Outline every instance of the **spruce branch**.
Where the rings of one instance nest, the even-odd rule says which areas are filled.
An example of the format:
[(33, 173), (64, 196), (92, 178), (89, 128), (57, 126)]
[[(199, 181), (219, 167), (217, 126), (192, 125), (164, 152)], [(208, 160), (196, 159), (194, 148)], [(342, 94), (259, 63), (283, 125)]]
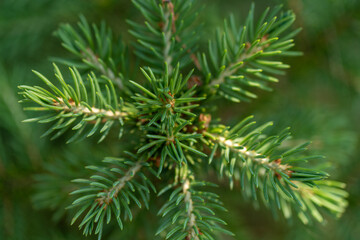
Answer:
[(175, 184), (169, 185), (159, 192), (158, 197), (174, 187), (176, 188), (170, 195), (168, 202), (160, 209), (158, 214), (163, 217), (163, 221), (158, 230), (156, 235), (162, 234), (167, 239), (214, 239), (214, 232), (230, 235), (234, 235), (225, 229), (223, 226), (227, 223), (215, 216), (215, 213), (213, 209), (224, 211), (226, 210), (216, 194), (209, 192), (198, 191), (196, 188), (210, 186), (214, 187), (215, 185), (210, 183), (195, 181), (192, 175), (186, 172), (179, 185)]
[(281, 56), (294, 56), (301, 55), (301, 53), (288, 50), (294, 46), (293, 40), (291, 38), (297, 34), (300, 29), (295, 30), (289, 33), (287, 31), (291, 26), (295, 19), (295, 15), (290, 11), (281, 13), (279, 17), (275, 16), (279, 13), (281, 6), (275, 8), (271, 11), (268, 7), (255, 24), (254, 15), (254, 4), (252, 6), (244, 26), (238, 27), (233, 16), (227, 21), (225, 20), (223, 30), (217, 30), (215, 41), (209, 41), (208, 53), (202, 55), (198, 54), (200, 62), (204, 85), (204, 92), (211, 94), (218, 94), (234, 102), (247, 101), (258, 97), (253, 92), (252, 88), (257, 88), (268, 91), (272, 89), (267, 84), (279, 81), (274, 75), (279, 75), (284, 74), (283, 69), (291, 67), (273, 58)]
[(123, 83), (124, 79), (121, 79), (120, 76), (116, 76), (114, 72), (98, 57), (96, 55), (90, 48), (87, 48), (83, 54), (84, 56), (83, 61), (97, 70), (104, 76), (108, 79), (109, 79), (116, 84), (119, 88), (119, 89), (123, 89), (124, 87)]
[(119, 179), (111, 188), (105, 191), (107, 194), (95, 200), (101, 205), (110, 205), (112, 199), (111, 195), (112, 196), (116, 197), (119, 193), (125, 186), (128, 182), (132, 180), (141, 169), (143, 167), (143, 163), (139, 161), (140, 162), (136, 162), (134, 166), (133, 166), (128, 170), (127, 171), (124, 176)]
[(90, 107), (90, 108), (84, 105), (77, 105), (72, 101), (68, 101), (70, 107), (68, 106), (62, 98), (58, 98), (58, 101), (57, 101), (52, 105), (61, 107), (63, 112), (68, 113), (77, 114), (81, 115), (92, 116), (103, 116), (104, 120), (107, 119), (120, 120), (118, 119), (124, 118), (128, 116), (128, 113), (119, 111), (113, 111), (94, 107)]
[(126, 48), (123, 42), (115, 40), (110, 29), (106, 27), (104, 21), (99, 28), (94, 23), (91, 27), (84, 16), (80, 16), (80, 20), (78, 23), (78, 30), (68, 24), (62, 24), (54, 34), (62, 40), (62, 46), (76, 57), (72, 60), (58, 58), (54, 58), (58, 62), (70, 66), (75, 66), (79, 69), (82, 69), (86, 71), (94, 70), (113, 82), (119, 89), (124, 90), (125, 77), (128, 75), (128, 65)]
[[(123, 127), (124, 119), (130, 118), (131, 113), (130, 107), (128, 112), (124, 111), (124, 104), (119, 100), (111, 80), (105, 86), (107, 97), (103, 97), (103, 91), (100, 87), (99, 82), (94, 74), (88, 76), (90, 87), (86, 86), (80, 74), (76, 68), (70, 68), (70, 71), (74, 85), (67, 84), (58, 67), (54, 65), (55, 71), (55, 75), (61, 86), (62, 90), (55, 86), (51, 81), (41, 74), (35, 71), (34, 72), (51, 90), (51, 92), (39, 86), (32, 87), (28, 86), (18, 86), (23, 91), (19, 93), (24, 96), (24, 101), (32, 101), (40, 107), (29, 107), (25, 110), (40, 111), (47, 111), (51, 114), (26, 120), (24, 121), (29, 122), (36, 121), (40, 123), (45, 123), (56, 122), (43, 136), (49, 135), (55, 131), (58, 131), (51, 139), (58, 138), (69, 129), (76, 131), (75, 135), (69, 139), (68, 143), (72, 142), (80, 138), (87, 126), (92, 125), (88, 133), (83, 135), (89, 137), (99, 130), (102, 135), (99, 141), (103, 141), (116, 121)], [(122, 132), (122, 127), (120, 127), (120, 135)]]
[(185, 204), (187, 207), (187, 218), (189, 219), (188, 222), (187, 227), (189, 230), (189, 232), (187, 236), (185, 237), (188, 239), (195, 239), (195, 240), (199, 239), (194, 229), (198, 229), (198, 226), (197, 228), (195, 218), (194, 211), (194, 206), (191, 193), (189, 190), (190, 186), (190, 181), (187, 179), (186, 179), (183, 184), (182, 189), (183, 187), (183, 194), (185, 194), (184, 199)]
[[(301, 164), (310, 160), (322, 158), (321, 156), (311, 156), (301, 155), (306, 149), (308, 143), (302, 144), (293, 148), (285, 150), (281, 150), (281, 144), (289, 138), (290, 134), (287, 128), (277, 136), (267, 136), (263, 134), (264, 130), (273, 124), (271, 123), (266, 123), (254, 129), (255, 122), (251, 121), (252, 115), (242, 121), (232, 128), (216, 126), (210, 127), (208, 132), (204, 132), (204, 136), (212, 143), (212, 152), (209, 159), (209, 164), (215, 161), (216, 152), (220, 147), (220, 155), (214, 164), (216, 165), (220, 175), (229, 177), (231, 189), (235, 181), (239, 181), (243, 190), (254, 199), (257, 200), (257, 189), (263, 192), (263, 199), (266, 205), (271, 208), (288, 209), (284, 214), (286, 218), (290, 217), (289, 211), (292, 209), (297, 212), (300, 219), (305, 223), (311, 222), (310, 216), (321, 222), (323, 219), (315, 206), (325, 208), (337, 215), (342, 213), (347, 205), (345, 198), (347, 193), (342, 190), (344, 186), (335, 184), (327, 189), (329, 193), (324, 193), (318, 185), (325, 184), (329, 175), (322, 171), (305, 167)], [(306, 215), (309, 210), (310, 214)]]
[[(216, 136), (210, 135), (211, 137), (216, 139), (216, 142), (235, 153), (237, 153), (242, 156), (242, 158), (246, 159), (247, 158), (251, 160), (253, 162), (257, 164), (265, 166), (269, 169), (273, 171), (277, 171), (287, 172), (290, 167), (289, 165), (285, 164), (281, 164), (281, 160), (280, 158), (274, 161), (270, 161), (270, 157), (264, 157), (264, 155), (253, 150), (249, 150), (245, 145), (241, 145), (231, 140), (227, 140), (227, 139), (221, 136)], [(287, 173), (290, 174), (291, 172)]]
[(169, 68), (169, 72), (172, 72), (173, 68), (172, 65), (172, 61), (173, 59), (170, 53), (172, 43), (171, 39), (173, 35), (173, 31), (174, 33), (176, 31), (175, 26), (175, 22), (176, 20), (174, 12), (174, 6), (171, 1), (165, 1), (163, 0), (162, 2), (164, 14), (163, 24), (162, 29), (164, 41), (164, 45), (163, 54), (164, 62), (168, 63)]
[(164, 70), (164, 61), (169, 65), (170, 73), (177, 63), (180, 63), (180, 69), (194, 62), (196, 67), (199, 63), (194, 54), (197, 48), (196, 43), (197, 38), (195, 30), (192, 26), (198, 14), (193, 9), (194, 1), (190, 0), (181, 1), (177, 0), (165, 1), (161, 0), (157, 1), (147, 0), (143, 1), (133, 0), (134, 4), (145, 18), (145, 25), (141, 25), (130, 20), (127, 21), (133, 29), (129, 31), (137, 40), (135, 54), (145, 62), (146, 66), (150, 66), (155, 74), (161, 74)]
[[(343, 213), (347, 203), (343, 184), (327, 180), (328, 174), (307, 164), (308, 160), (322, 158), (305, 154), (308, 143), (288, 149), (282, 143), (290, 137), (288, 128), (274, 136), (266, 136), (265, 131), (273, 123), (267, 123), (257, 127), (250, 116), (231, 128), (223, 125), (215, 125), (211, 120), (212, 108), (204, 101), (218, 94), (236, 102), (257, 97), (252, 91), (254, 87), (269, 90), (268, 83), (278, 81), (273, 75), (283, 74), (282, 70), (290, 66), (279, 61), (276, 57), (298, 55), (298, 52), (289, 51), (293, 46), (292, 38), (298, 31), (287, 32), (296, 17), (291, 11), (279, 13), (281, 7), (276, 7), (272, 12), (268, 8), (255, 24), (253, 5), (244, 26), (238, 28), (233, 17), (225, 23), (224, 30), (217, 33), (216, 40), (209, 43), (208, 54), (194, 56), (198, 42), (193, 26), (196, 14), (193, 0), (132, 0), (145, 19), (144, 25), (129, 21), (131, 28), (130, 32), (136, 39), (134, 53), (146, 66), (135, 66), (145, 79), (144, 84), (140, 79), (128, 80), (129, 61), (123, 42), (113, 48), (111, 31), (103, 25), (90, 27), (82, 17), (77, 31), (69, 25), (62, 25), (57, 33), (62, 40), (65, 48), (77, 56), (77, 61), (60, 60), (65, 64), (82, 68), (88, 77), (86, 82), (75, 67), (69, 68), (73, 84), (68, 83), (55, 64), (55, 75), (60, 87), (39, 73), (35, 72), (47, 87), (19, 86), (25, 102), (31, 102), (38, 105), (27, 110), (46, 111), (50, 114), (28, 120), (43, 123), (56, 122), (44, 135), (57, 131), (53, 138), (59, 137), (71, 128), (77, 132), (68, 142), (100, 132), (103, 140), (116, 122), (120, 124), (120, 135), (122, 135), (125, 122), (127, 140), (136, 135), (136, 144), (122, 145), (132, 158), (106, 158), (107, 167), (90, 166), (86, 167), (97, 172), (88, 179), (77, 179), (72, 182), (86, 185), (71, 193), (79, 196), (70, 207), (77, 209), (72, 224), (82, 216), (79, 226), (85, 235), (96, 233), (101, 238), (104, 225), (115, 218), (122, 230), (124, 220), (133, 218), (132, 205), (149, 208), (150, 188), (155, 192), (153, 177), (161, 179), (159, 184), (164, 187), (158, 194), (159, 199), (169, 195), (159, 213), (163, 218), (157, 234), (166, 239), (216, 239), (219, 233), (232, 234), (224, 228), (225, 222), (215, 216), (215, 209), (226, 210), (216, 193), (200, 191), (216, 185), (202, 181), (205, 166), (215, 168), (220, 178), (228, 177), (231, 187), (239, 181), (245, 196), (258, 200), (258, 191), (262, 191), (261, 199), (276, 214), (278, 208), (287, 219), (294, 213), (305, 223), (310, 223), (313, 218), (321, 222), (323, 218), (320, 209), (328, 210), (338, 216)], [(191, 64), (203, 76), (195, 76), (193, 70), (185, 72), (184, 68)], [(126, 89), (125, 102), (117, 96)], [(96, 70), (103, 78), (98, 78), (91, 70)], [(210, 154), (205, 153), (206, 147), (210, 149)], [(124, 89), (115, 89), (114, 84)], [(88, 126), (90, 131), (83, 134)]]
[(218, 77), (212, 80), (211, 81), (209, 85), (211, 87), (219, 85), (225, 82), (226, 78), (233, 76), (239, 69), (244, 67), (246, 59), (250, 58), (256, 54), (261, 55), (265, 49), (261, 47), (256, 47), (250, 50), (250, 52), (242, 54), (232, 63), (223, 70)]
[[(143, 203), (148, 210), (149, 207), (150, 189), (156, 192), (155, 187), (146, 175), (142, 172), (146, 167), (151, 173), (151, 166), (140, 157), (140, 160), (135, 161), (127, 159), (117, 158), (106, 158), (104, 162), (111, 165), (107, 167), (88, 166), (87, 168), (98, 172), (98, 174), (91, 176), (90, 179), (77, 179), (72, 181), (76, 183), (86, 184), (86, 186), (72, 192), (71, 195), (82, 195), (74, 201), (70, 207), (78, 209), (72, 220), (72, 225), (81, 215), (85, 215), (79, 225), (79, 228), (84, 228), (83, 233), (87, 235), (94, 233), (99, 235), (99, 240), (101, 237), (104, 223), (109, 224), (113, 214), (121, 230), (123, 227), (123, 219), (132, 220), (133, 216), (131, 209), (131, 201), (141, 208)], [(118, 179), (118, 174), (124, 175)], [(122, 211), (124, 214), (124, 218), (121, 218)]]
[(195, 93), (195, 86), (185, 91), (187, 83), (192, 73), (191, 71), (185, 78), (179, 72), (180, 68), (178, 64), (171, 74), (168, 70), (168, 65), (165, 63), (165, 72), (162, 78), (158, 79), (150, 68), (147, 71), (141, 70), (151, 85), (151, 89), (147, 89), (135, 82), (131, 83), (145, 94), (144, 95), (136, 94), (132, 98), (136, 101), (135, 105), (139, 110), (140, 119), (142, 119), (145, 124), (141, 126), (142, 130), (147, 131), (146, 135), (148, 142), (138, 150), (138, 154), (147, 151), (149, 158), (155, 154), (159, 150), (158, 154), (162, 160), (159, 167), (160, 174), (165, 160), (167, 156), (171, 159), (180, 164), (186, 161), (185, 153), (191, 152), (201, 156), (207, 156), (204, 153), (194, 148), (193, 146), (201, 136), (201, 134), (191, 133), (186, 133), (184, 130), (187, 125), (191, 125), (196, 115), (191, 111), (195, 111), (199, 104), (193, 103), (205, 99), (202, 97), (192, 97)]

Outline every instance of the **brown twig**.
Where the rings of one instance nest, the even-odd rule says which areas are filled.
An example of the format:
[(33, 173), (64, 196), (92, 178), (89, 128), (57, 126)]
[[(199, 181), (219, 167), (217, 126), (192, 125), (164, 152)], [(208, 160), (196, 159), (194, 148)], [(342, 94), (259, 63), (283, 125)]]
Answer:
[(99, 204), (101, 206), (105, 205), (106, 208), (112, 201), (111, 195), (113, 191), (114, 192), (113, 196), (116, 197), (119, 193), (125, 186), (127, 182), (128, 182), (134, 178), (137, 172), (139, 172), (142, 167), (143, 166), (142, 161), (138, 161), (137, 163), (126, 172), (124, 176), (119, 179), (117, 184), (111, 188), (107, 190), (106, 191), (107, 194), (106, 195), (96, 199), (95, 202), (96, 200)]

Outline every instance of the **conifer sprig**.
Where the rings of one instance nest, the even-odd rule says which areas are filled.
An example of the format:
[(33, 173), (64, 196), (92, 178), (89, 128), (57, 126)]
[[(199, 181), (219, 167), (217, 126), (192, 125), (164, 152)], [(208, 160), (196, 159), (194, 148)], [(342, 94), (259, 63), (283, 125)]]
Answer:
[(224, 22), (223, 30), (217, 29), (215, 40), (209, 42), (208, 52), (198, 56), (207, 92), (212, 93), (215, 91), (219, 94), (228, 99), (235, 102), (248, 101), (258, 97), (254, 92), (253, 88), (257, 88), (268, 91), (272, 89), (267, 84), (274, 82), (278, 82), (278, 79), (273, 75), (280, 75), (285, 74), (283, 70), (291, 67), (276, 59), (279, 56), (296, 56), (302, 53), (288, 50), (294, 46), (293, 37), (301, 30), (288, 31), (295, 20), (295, 14), (291, 11), (280, 13), (281, 5), (271, 10), (268, 7), (263, 13), (257, 22), (254, 18), (254, 4), (253, 4), (247, 17), (245, 25), (239, 27), (233, 16)]
[[(278, 135), (272, 136), (265, 136), (264, 131), (273, 124), (271, 123), (266, 123), (254, 129), (256, 122), (252, 121), (253, 115), (246, 118), (230, 129), (223, 126), (214, 126), (209, 128), (204, 134), (212, 144), (212, 152), (209, 159), (209, 163), (215, 164), (221, 178), (225, 176), (230, 179), (230, 187), (233, 188), (235, 182), (239, 182), (244, 194), (257, 201), (260, 192), (265, 205), (272, 209), (283, 209), (284, 217), (290, 218), (292, 209), (296, 212), (298, 217), (306, 224), (313, 221), (312, 219), (322, 222), (323, 218), (316, 208), (322, 207), (337, 215), (343, 213), (347, 204), (343, 198), (348, 194), (342, 189), (346, 186), (340, 183), (333, 182), (326, 180), (329, 175), (321, 170), (305, 167), (304, 163), (323, 158), (322, 156), (312, 155), (303, 155), (309, 143), (305, 143), (285, 150), (282, 145), (290, 136), (289, 129), (286, 129)], [(320, 185), (328, 185), (328, 193), (324, 193)]]
[(51, 112), (47, 115), (33, 118), (24, 121), (29, 122), (36, 121), (40, 123), (47, 123), (56, 122), (42, 136), (46, 136), (55, 132), (51, 139), (56, 139), (70, 129), (76, 132), (68, 141), (68, 144), (82, 137), (89, 137), (94, 135), (98, 130), (102, 135), (98, 142), (103, 141), (114, 125), (120, 124), (120, 132), (119, 137), (121, 136), (124, 120), (130, 116), (131, 112), (126, 112), (122, 100), (118, 97), (111, 80), (104, 84), (105, 88), (101, 88), (97, 77), (93, 74), (88, 75), (88, 82), (84, 82), (80, 74), (76, 68), (70, 68), (73, 85), (68, 84), (57, 66), (54, 63), (55, 75), (62, 88), (56, 87), (50, 80), (38, 72), (33, 72), (46, 84), (50, 91), (42, 87), (38, 86), (33, 87), (29, 86), (18, 86), (23, 91), (19, 93), (24, 96), (24, 101), (30, 101), (36, 103), (40, 107), (28, 107), (26, 110)]
[(145, 24), (142, 25), (130, 20), (128, 22), (132, 28), (129, 32), (138, 40), (135, 44), (135, 54), (144, 61), (145, 65), (150, 67), (157, 74), (161, 74), (164, 70), (164, 61), (168, 64), (169, 71), (171, 72), (178, 62), (181, 69), (193, 62), (198, 66), (198, 61), (194, 53), (197, 49), (196, 45), (198, 38), (195, 33), (197, 29), (192, 26), (198, 14), (195, 10), (194, 5), (195, 1), (173, 1), (163, 0), (159, 1), (147, 0), (132, 0), (133, 3), (145, 18)]
[(78, 23), (78, 30), (68, 24), (62, 24), (55, 33), (60, 39), (64, 48), (74, 55), (74, 58), (70, 60), (59, 58), (54, 58), (58, 62), (70, 66), (74, 66), (85, 71), (95, 71), (110, 80), (120, 89), (124, 89), (125, 80), (128, 76), (129, 62), (126, 48), (123, 42), (114, 38), (111, 30), (106, 26), (104, 22), (99, 27), (94, 24), (90, 26), (84, 16), (80, 16), (80, 20)]
[(94, 233), (99, 235), (100, 240), (104, 223), (109, 224), (112, 218), (115, 218), (120, 228), (123, 229), (123, 219), (128, 219), (131, 221), (133, 217), (130, 204), (132, 202), (142, 209), (142, 202), (148, 210), (151, 190), (157, 192), (151, 181), (142, 172), (143, 168), (148, 168), (149, 164), (141, 160), (135, 162), (127, 159), (111, 158), (107, 158), (103, 161), (112, 167), (105, 167), (89, 166), (86, 168), (99, 172), (89, 178), (91, 179), (77, 179), (72, 181), (81, 184), (86, 184), (86, 186), (72, 192), (71, 195), (81, 195), (72, 203), (71, 208), (75, 207), (80, 208), (72, 219), (72, 224), (83, 214), (85, 215), (80, 223), (79, 228), (83, 228), (84, 235), (88, 235)]
[[(278, 81), (273, 75), (283, 74), (282, 70), (290, 66), (279, 61), (278, 57), (300, 55), (288, 49), (294, 46), (292, 38), (298, 31), (289, 30), (296, 17), (291, 11), (281, 12), (281, 7), (266, 10), (256, 22), (253, 5), (244, 26), (238, 27), (234, 18), (225, 23), (223, 31), (217, 31), (216, 40), (209, 43), (209, 53), (195, 56), (200, 32), (195, 35), (193, 24), (197, 15), (194, 6), (195, 0), (132, 0), (147, 21), (142, 25), (129, 20), (130, 32), (136, 39), (134, 54), (143, 61), (140, 66), (130, 67), (124, 44), (114, 46), (111, 33), (105, 26), (91, 28), (82, 16), (78, 31), (68, 25), (62, 25), (57, 33), (63, 41), (63, 46), (78, 57), (76, 61), (61, 61), (70, 66), (71, 85), (55, 65), (55, 74), (60, 87), (39, 73), (35, 72), (43, 81), (48, 89), (42, 87), (20, 86), (21, 94), (26, 102), (33, 102), (39, 106), (27, 109), (37, 111), (46, 111), (50, 114), (28, 120), (42, 123), (55, 122), (45, 135), (56, 132), (53, 138), (59, 137), (69, 129), (75, 130), (76, 134), (68, 142), (101, 132), (103, 140), (116, 123), (120, 123), (120, 134), (125, 127), (125, 140), (136, 138), (136, 144), (120, 145), (122, 152), (130, 154), (131, 158), (106, 158), (107, 167), (87, 167), (97, 172), (88, 179), (78, 179), (73, 182), (86, 185), (70, 194), (78, 196), (70, 207), (76, 209), (72, 224), (78, 219), (82, 219), (79, 225), (85, 235), (96, 233), (101, 238), (104, 225), (115, 218), (122, 230), (124, 220), (133, 218), (132, 205), (150, 207), (150, 189), (156, 192), (154, 185), (155, 180), (163, 188), (158, 195), (160, 202), (164, 199), (165, 192), (171, 192), (159, 212), (163, 221), (156, 234), (166, 239), (219, 239), (222, 234), (231, 234), (226, 228), (224, 221), (214, 216), (216, 209), (224, 210), (219, 197), (207, 188), (214, 184), (201, 181), (208, 169), (215, 169), (221, 182), (224, 177), (229, 178), (231, 189), (238, 181), (245, 196), (255, 199), (262, 198), (266, 206), (276, 215), (280, 209), (287, 219), (296, 214), (305, 224), (314, 220), (323, 221), (322, 208), (340, 216), (347, 204), (344, 184), (327, 180), (329, 174), (308, 165), (307, 160), (322, 158), (305, 153), (308, 143), (288, 149), (284, 146), (290, 135), (288, 128), (275, 136), (266, 136), (265, 131), (273, 123), (267, 123), (257, 127), (250, 116), (231, 128), (211, 122), (212, 109), (207, 107), (213, 96), (223, 96), (232, 101), (246, 101), (257, 96), (252, 91), (256, 88), (269, 90), (268, 82)], [(144, 77), (145, 82), (139, 79), (128, 80), (128, 75)], [(129, 74), (129, 69), (139, 69), (142, 74)], [(185, 70), (191, 63), (194, 71)], [(85, 71), (80, 73), (73, 65)], [(82, 74), (89, 76), (85, 82)], [(117, 96), (124, 95), (125, 102)], [(91, 71), (97, 72), (101, 78)]]
[(180, 182), (179, 186), (173, 184), (166, 187), (158, 194), (160, 195), (164, 194), (167, 190), (177, 187), (170, 195), (168, 202), (160, 209), (158, 215), (160, 215), (164, 218), (162, 223), (158, 230), (156, 235), (164, 233), (165, 239), (192, 239), (196, 240), (215, 239), (213, 235), (213, 231), (219, 231), (229, 235), (233, 235), (232, 233), (224, 229), (221, 225), (227, 225), (225, 221), (215, 216), (214, 209), (224, 211), (228, 211), (223, 207), (223, 203), (219, 199), (219, 195), (209, 192), (200, 191), (196, 188), (214, 186), (214, 184), (195, 181), (191, 176), (187, 176)]

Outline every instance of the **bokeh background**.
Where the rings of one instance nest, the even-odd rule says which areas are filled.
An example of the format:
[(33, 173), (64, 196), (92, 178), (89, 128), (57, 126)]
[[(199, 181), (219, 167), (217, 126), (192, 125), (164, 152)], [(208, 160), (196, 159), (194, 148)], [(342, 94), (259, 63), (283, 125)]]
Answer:
[[(296, 27), (302, 27), (303, 31), (296, 37), (296, 50), (304, 52), (304, 56), (288, 60), (292, 67), (276, 86), (272, 93), (262, 93), (259, 99), (249, 104), (234, 105), (227, 103), (221, 114), (222, 118), (230, 124), (249, 114), (253, 114), (262, 122), (272, 120), (276, 123), (275, 130), (291, 125), (295, 140), (313, 140), (311, 151), (328, 156), (323, 167), (332, 174), (332, 178), (347, 183), (347, 189), (350, 193), (348, 209), (339, 221), (328, 216), (326, 224), (305, 227), (296, 221), (290, 224), (281, 219), (275, 220), (265, 208), (255, 209), (250, 203), (243, 200), (240, 191), (219, 191), (231, 214), (226, 214), (230, 229), (237, 234), (236, 239), (359, 239), (360, 233), (360, 88), (360, 0), (271, 0), (261, 1), (255, 0), (258, 15), (267, 7), (281, 3), (295, 11), (297, 15)], [(71, 227), (64, 209), (70, 202), (67, 194), (71, 189), (70, 180), (84, 173), (78, 170), (87, 164), (99, 162), (104, 156), (119, 154), (120, 148), (115, 144), (104, 143), (97, 146), (91, 140), (70, 146), (59, 140), (50, 142), (48, 138), (40, 138), (45, 128), (37, 124), (20, 123), (29, 116), (18, 103), (17, 86), (21, 84), (35, 84), (39, 80), (30, 72), (33, 68), (49, 76), (52, 74), (51, 57), (66, 57), (68, 53), (61, 47), (60, 41), (52, 35), (62, 21), (76, 24), (79, 14), (83, 14), (90, 22), (100, 23), (103, 19), (113, 30), (115, 35), (122, 35), (126, 41), (130, 40), (125, 19), (137, 19), (141, 17), (128, 0), (0, 0), (0, 240), (95, 239), (94, 235), (85, 239), (75, 226)], [(221, 26), (223, 18), (232, 13), (239, 19), (245, 18), (251, 2), (235, 0), (201, 0), (205, 6), (200, 20), (205, 23), (205, 31), (211, 38), (214, 27)], [(129, 223), (126, 232), (108, 229), (105, 239), (149, 239), (154, 230), (149, 223), (154, 220), (156, 209), (151, 209), (149, 213), (139, 214), (140, 223)], [(201, 40), (206, 43), (206, 38)]]

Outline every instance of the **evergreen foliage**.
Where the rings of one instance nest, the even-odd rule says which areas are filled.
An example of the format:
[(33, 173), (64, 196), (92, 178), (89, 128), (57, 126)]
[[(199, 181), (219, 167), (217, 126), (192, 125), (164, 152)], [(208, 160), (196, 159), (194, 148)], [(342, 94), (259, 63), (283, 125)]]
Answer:
[(93, 127), (83, 136), (90, 137), (99, 129), (102, 136), (99, 141), (100, 142), (106, 137), (114, 123), (116, 121), (123, 125), (123, 119), (128, 115), (120, 110), (122, 108), (121, 99), (118, 99), (114, 86), (110, 80), (105, 86), (107, 97), (102, 96), (102, 91), (99, 85), (99, 82), (94, 74), (87, 76), (90, 83), (89, 90), (85, 86), (81, 76), (76, 68), (70, 68), (71, 75), (74, 83), (73, 87), (66, 83), (58, 67), (54, 65), (56, 74), (55, 74), (62, 87), (62, 91), (58, 88), (49, 80), (38, 72), (34, 71), (44, 82), (50, 88), (52, 93), (43, 88), (38, 86), (34, 87), (24, 86), (18, 86), (25, 91), (22, 93), (26, 98), (38, 104), (41, 107), (31, 108), (27, 108), (27, 110), (40, 111), (49, 111), (53, 114), (26, 120), (29, 121), (37, 121), (41, 123), (57, 122), (42, 136), (46, 136), (57, 130), (51, 139), (55, 139), (61, 136), (65, 131), (71, 127), (76, 133), (67, 143), (75, 141), (82, 133), (89, 123)]
[(244, 25), (239, 27), (232, 15), (229, 20), (224, 22), (224, 26), (223, 30), (217, 29), (215, 41), (209, 41), (208, 54), (203, 54), (198, 56), (200, 61), (201, 69), (205, 84), (212, 88), (218, 87), (218, 93), (230, 100), (235, 102), (248, 101), (258, 97), (252, 92), (251, 88), (259, 88), (263, 90), (271, 90), (267, 83), (278, 82), (278, 79), (271, 75), (280, 75), (285, 73), (282, 70), (290, 67), (288, 65), (276, 60), (277, 56), (296, 56), (302, 54), (295, 51), (289, 51), (294, 45), (292, 38), (301, 30), (287, 31), (292, 25), (295, 20), (295, 14), (291, 11), (280, 13), (281, 5), (278, 6), (271, 11), (268, 7), (262, 14), (258, 20), (254, 20), (254, 6), (253, 4)]
[[(65, 201), (73, 201), (68, 208), (73, 214), (71, 224), (78, 224), (84, 235), (97, 234), (99, 239), (104, 235), (104, 227), (115, 222), (121, 230), (125, 228), (125, 221), (137, 221), (138, 208), (152, 208), (152, 198), (165, 204), (157, 209), (160, 220), (156, 236), (162, 239), (217, 239), (232, 234), (218, 214), (227, 210), (213, 188), (218, 186), (210, 182), (224, 183), (229, 180), (230, 189), (240, 188), (245, 196), (257, 203), (260, 199), (276, 218), (280, 213), (287, 219), (299, 218), (304, 224), (324, 221), (324, 209), (338, 217), (346, 210), (348, 193), (344, 190), (345, 184), (327, 179), (329, 174), (314, 166), (311, 162), (322, 161), (323, 157), (309, 153), (306, 149), (309, 143), (294, 145), (288, 128), (276, 134), (269, 134), (272, 122), (259, 125), (252, 120), (252, 116), (245, 118), (233, 126), (224, 125), (214, 118), (217, 108), (213, 107), (222, 98), (233, 102), (248, 101), (257, 97), (258, 89), (271, 90), (273, 84), (289, 65), (281, 62), (282, 57), (302, 55), (290, 49), (295, 45), (293, 39), (300, 30), (291, 30), (296, 17), (292, 11), (282, 11), (281, 6), (265, 10), (257, 20), (253, 4), (243, 26), (237, 23), (234, 16), (224, 22), (224, 27), (217, 30), (214, 40), (209, 41), (207, 50), (199, 47), (202, 31), (201, 26), (194, 26), (198, 15), (196, 1), (160, 0), (132, 1), (145, 20), (144, 24), (129, 20), (130, 34), (137, 40), (128, 44), (113, 37), (110, 29), (103, 23), (100, 27), (88, 24), (82, 15), (77, 27), (62, 24), (56, 34), (61, 40), (64, 48), (74, 55), (72, 59), (53, 59), (59, 64), (69, 66), (69, 72), (54, 64), (55, 78), (48, 78), (34, 70), (44, 86), (19, 85), (22, 103), (31, 105), (24, 109), (34, 111), (36, 116), (24, 121), (51, 124), (43, 135), (71, 144), (96, 135), (100, 142), (107, 140), (113, 144), (123, 144), (125, 150), (118, 156), (105, 158), (103, 165), (84, 162), (94, 174), (87, 178), (81, 173), (72, 173), (76, 179), (71, 182), (78, 187), (63, 201), (53, 202), (54, 192), (49, 186), (55, 185), (56, 179), (38, 176), (41, 183), (39, 191), (45, 193), (33, 197), (40, 207), (62, 208)], [(127, 139), (135, 137), (137, 144), (126, 144)], [(134, 55), (139, 59), (132, 65), (130, 59)], [(52, 170), (56, 175), (60, 170)]]

